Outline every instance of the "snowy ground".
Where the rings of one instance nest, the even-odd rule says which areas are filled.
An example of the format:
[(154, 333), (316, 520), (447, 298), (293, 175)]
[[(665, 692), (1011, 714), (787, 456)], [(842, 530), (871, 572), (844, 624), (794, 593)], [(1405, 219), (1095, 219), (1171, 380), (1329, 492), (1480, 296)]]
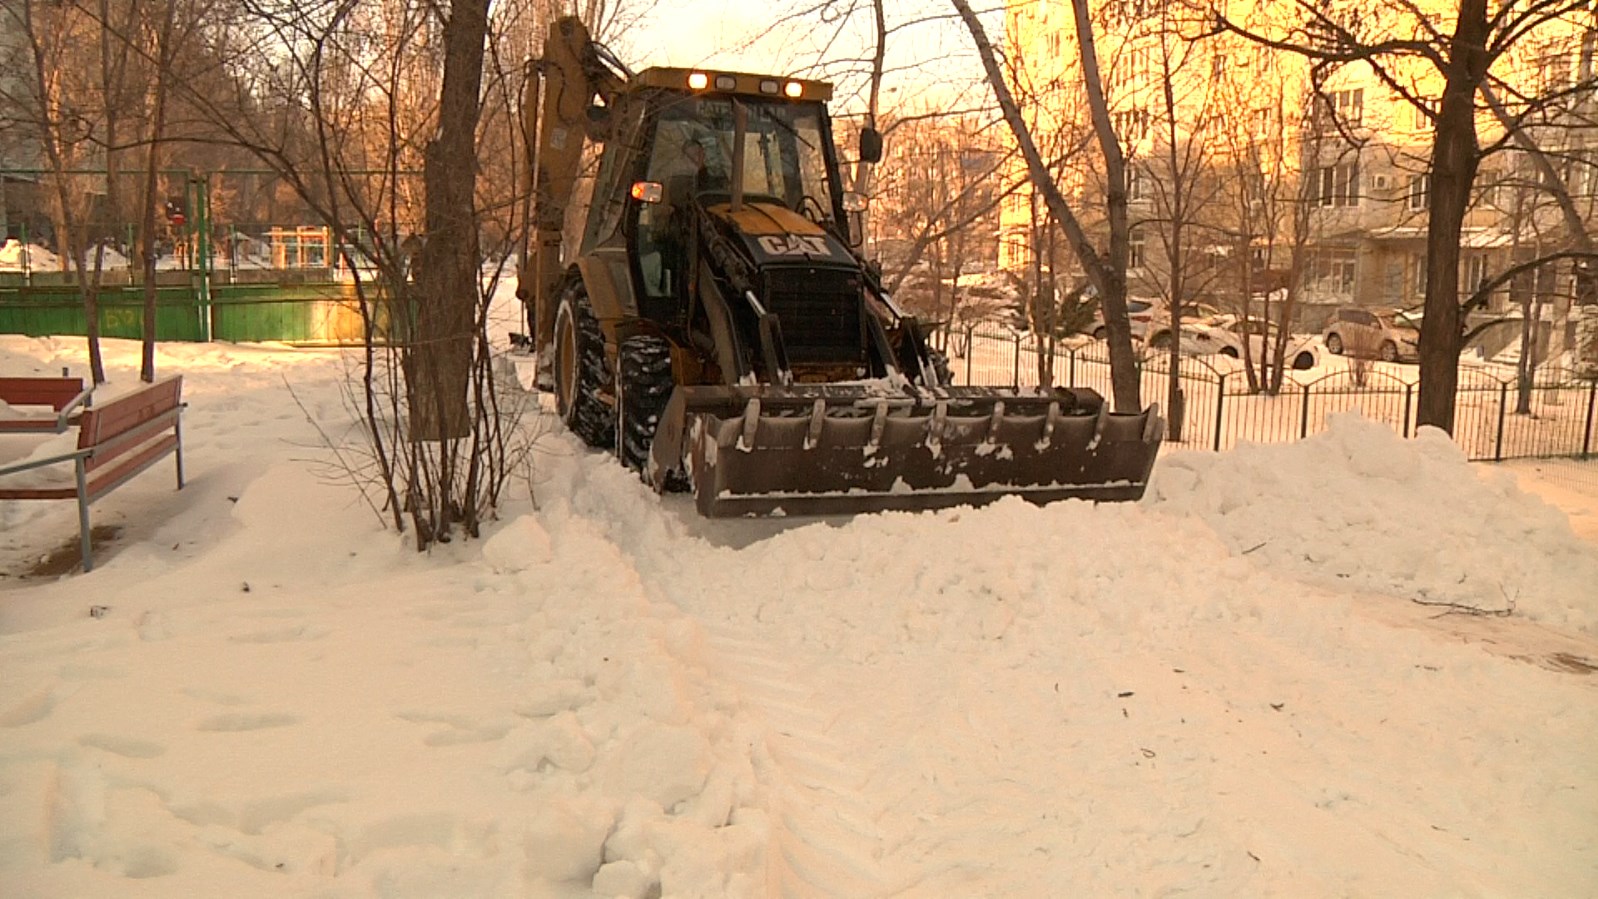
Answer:
[[(332, 473), (317, 429), (340, 440), (352, 432), (338, 353), (215, 344), (162, 346), (162, 370), (185, 374), (188, 489), (176, 493), (163, 466), (97, 504), (95, 523), (121, 527), (90, 575), (18, 578), (42, 554), (77, 537), (72, 503), (0, 503), (0, 892), (3, 896), (849, 896), (1269, 895), (1570, 896), (1598, 894), (1598, 567), (1598, 478), (1471, 465), (1435, 434), (1410, 442), (1354, 418), (1303, 444), (1166, 454), (1143, 503), (1024, 505), (801, 522), (702, 522), (683, 498), (656, 499), (616, 465), (551, 428), (488, 537), (417, 557)], [(0, 337), (0, 373), (85, 371), (80, 342)], [(137, 345), (106, 341), (114, 388), (133, 382)], [(0, 461), (28, 454), (37, 438), (3, 438)], [(1510, 614), (1468, 616), (1447, 604)]]

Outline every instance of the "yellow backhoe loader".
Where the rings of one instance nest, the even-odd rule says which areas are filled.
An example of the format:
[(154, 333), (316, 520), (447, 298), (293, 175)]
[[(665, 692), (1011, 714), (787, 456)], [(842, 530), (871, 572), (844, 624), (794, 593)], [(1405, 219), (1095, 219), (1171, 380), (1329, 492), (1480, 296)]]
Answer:
[[(843, 190), (828, 109), (831, 86), (817, 81), (707, 69), (653, 68), (634, 74), (591, 38), (579, 19), (565, 17), (550, 30), (523, 124), (535, 152), (528, 173), (535, 232), (521, 264), (519, 293), (527, 307), (530, 338), (565, 424), (591, 446), (608, 448), (658, 489), (691, 489), (703, 515), (822, 514), (974, 504), (1016, 493), (1036, 503), (1070, 497), (1126, 501), (1142, 495), (1163, 435), (1164, 423), (1154, 406), (1135, 414), (1111, 413), (1099, 394), (1086, 390), (951, 387), (943, 357), (929, 349), (919, 323), (896, 307), (860, 254), (855, 198)], [(566, 213), (575, 198), (585, 143), (603, 145), (580, 243), (563, 242)], [(867, 129), (861, 137), (861, 158), (880, 159), (881, 136)]]

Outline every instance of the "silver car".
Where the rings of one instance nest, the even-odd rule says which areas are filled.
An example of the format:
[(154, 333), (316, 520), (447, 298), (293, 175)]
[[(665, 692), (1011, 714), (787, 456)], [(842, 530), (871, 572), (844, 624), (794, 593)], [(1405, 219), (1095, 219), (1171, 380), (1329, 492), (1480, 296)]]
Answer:
[(1323, 340), (1328, 350), (1335, 354), (1346, 354), (1358, 358), (1373, 358), (1388, 362), (1410, 362), (1418, 360), (1419, 323), (1400, 310), (1345, 307), (1337, 310), (1323, 331)]

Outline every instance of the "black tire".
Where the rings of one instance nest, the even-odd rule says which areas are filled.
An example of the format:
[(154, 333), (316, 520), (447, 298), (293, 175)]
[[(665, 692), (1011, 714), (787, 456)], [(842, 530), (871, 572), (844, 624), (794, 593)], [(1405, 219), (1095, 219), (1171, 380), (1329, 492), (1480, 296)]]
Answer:
[(1325, 339), (1325, 343), (1329, 351), (1335, 355), (1342, 355), (1345, 347), (1340, 335), (1336, 333), (1331, 333)]
[(1148, 346), (1152, 349), (1168, 350), (1171, 346), (1171, 333), (1168, 331), (1160, 331), (1153, 335), (1148, 342)]
[(1397, 345), (1391, 340), (1383, 342), (1380, 348), (1379, 355), (1381, 361), (1391, 363), (1398, 361), (1398, 350)]
[(636, 335), (623, 340), (618, 350), (616, 386), (615, 445), (616, 455), (625, 466), (641, 474), (647, 471), (651, 445), (662, 415), (675, 387), (669, 342), (655, 335)]
[(1294, 358), (1293, 368), (1300, 371), (1307, 370), (1314, 367), (1315, 361), (1313, 354), (1308, 351), (1302, 351)]
[(1239, 358), (1239, 353), (1234, 347), (1227, 346), (1219, 350), (1219, 354), (1225, 356), (1235, 359)]
[(1091, 335), (1092, 339), (1097, 340), (1103, 340), (1107, 339), (1107, 328), (1100, 326), (1094, 329)]
[(572, 280), (562, 292), (556, 315), (553, 338), (555, 391), (558, 411), (565, 424), (590, 447), (609, 448), (614, 440), (614, 410), (600, 398), (600, 392), (612, 382), (605, 357), (603, 333), (589, 303), (586, 290), (580, 280)]

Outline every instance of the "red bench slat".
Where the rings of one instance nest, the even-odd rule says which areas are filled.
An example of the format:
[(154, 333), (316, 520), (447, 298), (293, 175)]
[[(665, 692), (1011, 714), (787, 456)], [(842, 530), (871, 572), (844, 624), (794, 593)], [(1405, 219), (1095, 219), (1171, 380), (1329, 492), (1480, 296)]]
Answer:
[(27, 378), (9, 377), (0, 379), (0, 400), (12, 406), (45, 405), (59, 412), (84, 391), (82, 378)]
[(164, 413), (178, 408), (182, 376), (175, 376), (155, 383), (85, 411), (80, 426), (79, 449), (98, 445)]
[(0, 500), (60, 499), (74, 499), (77, 495), (76, 487), (61, 487), (59, 488), (0, 488)]

